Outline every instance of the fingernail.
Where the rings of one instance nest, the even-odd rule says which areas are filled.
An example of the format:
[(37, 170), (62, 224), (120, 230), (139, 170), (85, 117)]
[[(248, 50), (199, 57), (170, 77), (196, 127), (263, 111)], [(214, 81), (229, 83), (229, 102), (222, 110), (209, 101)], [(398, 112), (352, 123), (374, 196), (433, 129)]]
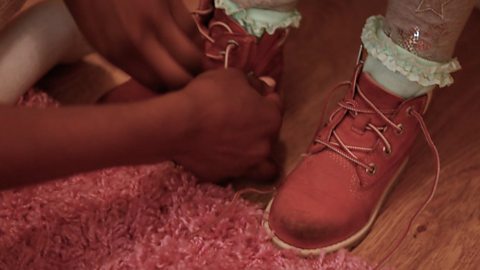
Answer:
[(274, 91), (276, 86), (276, 82), (272, 77), (266, 76), (261, 76), (263, 77), (259, 77), (259, 80), (263, 81), (272, 91)]

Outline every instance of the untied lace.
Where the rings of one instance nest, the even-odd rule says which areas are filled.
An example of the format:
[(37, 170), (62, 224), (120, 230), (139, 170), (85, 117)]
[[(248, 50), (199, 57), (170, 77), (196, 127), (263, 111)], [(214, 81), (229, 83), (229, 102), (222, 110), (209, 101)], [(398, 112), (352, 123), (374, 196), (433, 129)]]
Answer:
[[(374, 132), (383, 143), (383, 151), (388, 154), (392, 154), (392, 148), (390, 143), (383, 133), (390, 127), (394, 129), (397, 134), (402, 134), (404, 130), (403, 126), (394, 122), (387, 116), (395, 113), (395, 110), (389, 109), (378, 109), (365, 95), (357, 84), (358, 78), (362, 71), (363, 62), (359, 60), (355, 71), (355, 75), (352, 82), (348, 81), (342, 82), (337, 85), (329, 92), (327, 102), (324, 107), (323, 116), (328, 106), (328, 101), (334, 92), (335, 92), (343, 86), (351, 86), (352, 98), (343, 100), (338, 103), (338, 107), (330, 116), (329, 121), (333, 121), (338, 114), (344, 112), (343, 118), (348, 114), (351, 114), (355, 116), (359, 114), (377, 114), (387, 125), (380, 127), (376, 126), (371, 123), (367, 124), (366, 130)], [(438, 186), (440, 174), (440, 159), (439, 154), (421, 114), (411, 107), (407, 109), (407, 113), (415, 118), (418, 123), (426, 141), (432, 152), (435, 163), (435, 174), (431, 188), (427, 197), (410, 219), (406, 228), (400, 236), (398, 240), (392, 244), (391, 250), (381, 259), (374, 269), (379, 269), (384, 265), (386, 261), (392, 257), (406, 238), (414, 223), (417, 218), (425, 209), (432, 200)], [(374, 150), (373, 147), (347, 145), (333, 128), (325, 139), (318, 137), (313, 142), (319, 146), (314, 146), (307, 155), (313, 155), (326, 147), (355, 164), (364, 168), (370, 174), (376, 174), (376, 164), (367, 164), (361, 161), (354, 152), (370, 152)], [(352, 99), (356, 95), (360, 96), (363, 101), (367, 104), (369, 108), (358, 108), (354, 105), (358, 104)]]
[[(276, 188), (262, 189), (248, 187), (240, 190), (236, 191), (232, 199), (224, 210), (222, 210), (218, 216), (214, 218), (213, 222), (209, 222), (192, 234), (197, 237), (201, 232), (209, 228), (214, 227), (210, 225), (217, 224), (221, 220), (227, 216), (227, 214), (231, 212), (243, 195), (248, 194), (258, 194), (262, 195), (275, 193)], [(240, 45), (234, 40), (229, 40), (224, 52), (223, 50), (219, 55), (215, 55), (207, 53), (206, 56), (212, 59), (219, 60), (224, 60), (224, 68), (226, 69), (230, 66), (229, 63), (231, 51)], [(201, 35), (207, 40), (212, 43), (215, 43), (215, 39), (207, 32), (201, 26), (198, 18), (194, 17), (198, 29)], [(233, 33), (233, 31), (226, 23), (220, 22), (215, 22), (210, 24), (210, 29), (214, 27), (221, 27), (225, 29), (228, 33)], [(205, 10), (197, 10), (193, 12), (193, 15), (206, 15), (210, 14), (213, 10), (213, 8)], [(259, 79), (270, 85), (276, 83), (267, 80), (273, 80), (273, 78), (267, 77), (259, 78)]]

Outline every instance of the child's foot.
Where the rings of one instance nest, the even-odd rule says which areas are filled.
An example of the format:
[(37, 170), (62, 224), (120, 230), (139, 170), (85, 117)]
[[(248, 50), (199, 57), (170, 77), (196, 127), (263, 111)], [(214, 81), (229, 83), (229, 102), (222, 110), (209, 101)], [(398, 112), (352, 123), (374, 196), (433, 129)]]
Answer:
[(417, 135), (421, 129), (420, 122), (429, 102), (429, 97), (425, 95), (407, 100), (392, 94), (378, 84), (366, 73), (362, 72), (362, 64), (358, 64), (353, 82), (342, 84), (350, 90), (332, 114), (325, 126), (318, 131), (310, 148), (301, 161), (285, 180), (275, 197), (269, 204), (264, 225), (271, 234), (275, 243), (284, 248), (292, 248), (305, 255), (317, 254), (351, 247), (363, 239), (372, 225), (387, 194), (407, 162), (410, 151)]
[(227, 8), (215, 8), (213, 0), (201, 0), (198, 11), (194, 12), (198, 28), (205, 40), (205, 50), (204, 69), (223, 68), (238, 68), (246, 73), (262, 79), (267, 82), (267, 84), (279, 82), (281, 76), (283, 65), (283, 47), (289, 32), (289, 27), (279, 27), (271, 34), (266, 31), (259, 37), (246, 30), (247, 26), (242, 26), (239, 22), (227, 14)]

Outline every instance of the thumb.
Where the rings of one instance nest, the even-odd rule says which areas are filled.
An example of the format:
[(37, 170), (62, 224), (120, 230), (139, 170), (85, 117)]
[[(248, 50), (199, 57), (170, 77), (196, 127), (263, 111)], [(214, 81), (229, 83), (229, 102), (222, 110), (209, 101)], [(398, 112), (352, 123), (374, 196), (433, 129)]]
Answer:
[(277, 92), (276, 91), (275, 92), (277, 83), (276, 82), (273, 78), (267, 76), (263, 76), (258, 78), (254, 75), (252, 74), (248, 74), (247, 77), (249, 83), (253, 88), (257, 90), (259, 94), (263, 96), (268, 100), (272, 102), (281, 110), (282, 110), (282, 103), (280, 98)]
[(265, 96), (276, 91), (275, 90), (276, 83), (274, 79), (270, 77), (261, 77), (257, 78), (253, 73), (249, 73), (248, 75), (247, 73), (247, 79), (250, 85), (255, 89), (263, 96)]

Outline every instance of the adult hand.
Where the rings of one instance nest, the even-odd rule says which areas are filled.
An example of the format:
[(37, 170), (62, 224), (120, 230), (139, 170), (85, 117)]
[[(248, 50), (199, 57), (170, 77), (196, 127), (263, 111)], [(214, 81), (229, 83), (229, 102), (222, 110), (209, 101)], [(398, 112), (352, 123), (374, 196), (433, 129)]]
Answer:
[(201, 61), (200, 38), (192, 17), (181, 0), (143, 0), (139, 1), (125, 0), (64, 0), (82, 32), (93, 47), (110, 61), (128, 73), (138, 81), (149, 87), (154, 88), (160, 85), (173, 89), (182, 87), (188, 83), (196, 73), (200, 71)]
[[(279, 96), (272, 91), (268, 91), (267, 86), (252, 78), (248, 78), (240, 71), (232, 69), (211, 71), (200, 75), (189, 84), (183, 92), (193, 108), (192, 124), (195, 128), (185, 139), (180, 151), (173, 159), (178, 162), (196, 174), (203, 180), (216, 181), (232, 177), (239, 177), (254, 171), (258, 176), (258, 170), (262, 170), (261, 175), (270, 176), (275, 173), (276, 167), (268, 160), (273, 142), (276, 138), (281, 124), (281, 113)], [(259, 91), (266, 94), (260, 96)]]

